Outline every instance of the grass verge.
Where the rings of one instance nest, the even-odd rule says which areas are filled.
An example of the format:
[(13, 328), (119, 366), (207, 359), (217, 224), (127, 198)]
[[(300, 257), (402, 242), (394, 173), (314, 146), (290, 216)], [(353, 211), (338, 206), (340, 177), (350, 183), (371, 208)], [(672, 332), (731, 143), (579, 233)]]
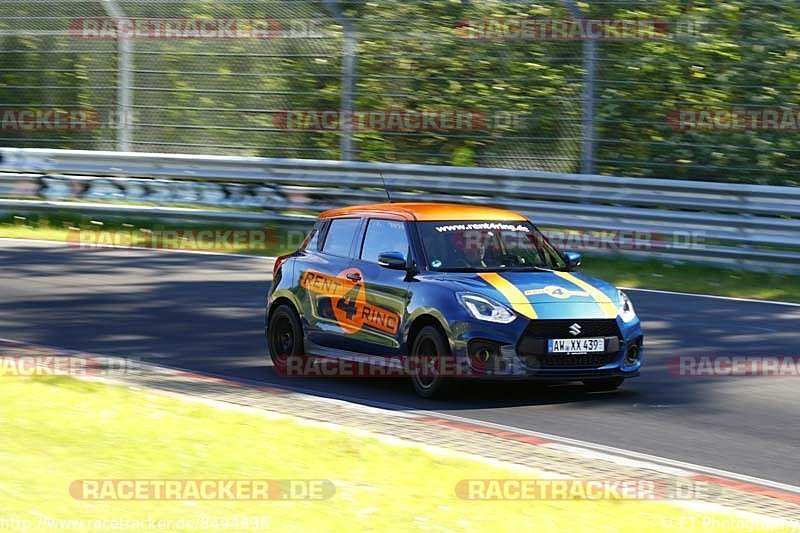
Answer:
[(50, 214), (46, 215), (11, 216), (0, 219), (0, 237), (23, 239), (58, 241), (77, 248), (89, 248), (93, 245), (167, 249), (274, 256), (296, 249), (302, 242), (306, 232), (300, 228), (282, 228), (266, 225), (238, 225), (221, 222), (183, 222), (176, 220), (145, 220), (96, 217), (82, 217), (71, 214)]
[[(163, 519), (168, 531), (181, 530), (181, 522), (208, 520), (206, 529), (258, 530), (262, 527), (243, 527), (242, 517), (263, 518), (271, 529), (282, 531), (398, 531), (429, 529), (476, 531), (530, 530), (553, 531), (656, 531), (676, 527), (682, 517), (697, 517), (694, 529), (704, 531), (703, 520), (727, 518), (719, 515), (712, 516), (665, 502), (639, 501), (470, 501), (457, 498), (454, 488), (459, 480), (531, 477), (479, 462), (322, 427), (300, 423), (295, 419), (224, 409), (134, 389), (60, 378), (8, 378), (0, 380), (0, 403), (4, 406), (0, 431), (0, 498), (3, 517), (31, 521), (31, 531), (53, 530), (60, 519), (63, 530), (90, 531), (89, 521)], [(75, 479), (328, 479), (336, 486), (335, 496), (326, 501), (87, 501), (72, 499), (68, 489)]]
[(770, 273), (733, 270), (692, 263), (674, 263), (655, 260), (633, 261), (617, 257), (598, 257), (587, 257), (581, 270), (591, 275), (605, 280), (618, 286), (696, 293), (733, 297), (792, 302), (800, 302), (800, 276)]

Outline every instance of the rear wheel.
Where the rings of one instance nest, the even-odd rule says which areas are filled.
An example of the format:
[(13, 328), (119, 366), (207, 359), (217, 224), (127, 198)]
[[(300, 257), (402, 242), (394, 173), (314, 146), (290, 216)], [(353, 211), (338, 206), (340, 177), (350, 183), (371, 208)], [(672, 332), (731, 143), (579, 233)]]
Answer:
[(445, 365), (437, 364), (438, 359), (449, 354), (448, 345), (445, 338), (435, 326), (425, 326), (418, 332), (413, 341), (411, 353), (418, 363), (411, 377), (414, 388), (417, 394), (424, 398), (443, 398), (452, 388), (452, 379), (441, 376), (438, 371)]
[(287, 304), (280, 304), (271, 314), (267, 334), (270, 356), (275, 367), (279, 369), (286, 368), (290, 356), (303, 355), (303, 333), (299, 317), (293, 308)]
[(624, 382), (624, 378), (607, 378), (609, 379), (588, 380), (583, 382), (585, 388), (590, 392), (607, 392), (616, 390)]

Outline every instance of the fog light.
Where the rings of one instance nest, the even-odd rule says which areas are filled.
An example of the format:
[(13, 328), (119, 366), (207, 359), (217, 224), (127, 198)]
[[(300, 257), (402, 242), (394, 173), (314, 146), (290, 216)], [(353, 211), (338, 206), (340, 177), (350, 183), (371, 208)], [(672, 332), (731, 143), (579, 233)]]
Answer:
[(640, 355), (640, 348), (638, 345), (634, 344), (627, 349), (625, 356), (625, 361), (626, 365), (630, 366), (634, 365), (639, 361)]
[(473, 355), (482, 362), (485, 363), (489, 362), (492, 356), (492, 354), (487, 348), (483, 348), (477, 352), (477, 353)]
[(494, 342), (478, 340), (474, 340), (469, 343), (469, 352), (473, 370), (477, 373), (483, 373), (495, 366), (495, 360), (500, 354), (499, 346)]

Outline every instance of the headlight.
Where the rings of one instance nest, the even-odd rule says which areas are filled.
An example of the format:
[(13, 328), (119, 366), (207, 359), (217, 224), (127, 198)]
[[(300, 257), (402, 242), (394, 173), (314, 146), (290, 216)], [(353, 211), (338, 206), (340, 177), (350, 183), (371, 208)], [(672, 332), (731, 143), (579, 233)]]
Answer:
[(482, 295), (467, 293), (458, 293), (457, 296), (460, 302), (470, 313), (476, 319), (505, 324), (512, 322), (516, 318), (516, 314), (502, 304)]
[(626, 294), (622, 290), (618, 290), (620, 302), (618, 309), (618, 313), (624, 322), (630, 322), (636, 318), (636, 314), (632, 303)]

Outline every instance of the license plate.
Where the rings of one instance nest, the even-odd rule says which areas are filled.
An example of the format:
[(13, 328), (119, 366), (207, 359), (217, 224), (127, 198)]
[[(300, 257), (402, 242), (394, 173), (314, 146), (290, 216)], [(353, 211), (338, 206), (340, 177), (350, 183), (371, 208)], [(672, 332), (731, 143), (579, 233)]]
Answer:
[(605, 351), (605, 338), (582, 338), (578, 339), (548, 339), (548, 353), (596, 353)]

